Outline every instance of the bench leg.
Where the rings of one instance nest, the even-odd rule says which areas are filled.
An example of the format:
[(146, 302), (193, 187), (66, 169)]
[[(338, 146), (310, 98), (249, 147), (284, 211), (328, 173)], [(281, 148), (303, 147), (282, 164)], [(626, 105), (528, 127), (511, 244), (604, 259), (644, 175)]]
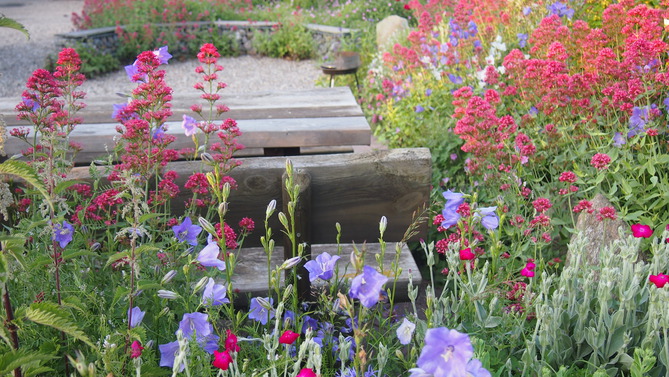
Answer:
[(331, 75), (330, 78), (330, 88), (334, 87), (334, 75)]

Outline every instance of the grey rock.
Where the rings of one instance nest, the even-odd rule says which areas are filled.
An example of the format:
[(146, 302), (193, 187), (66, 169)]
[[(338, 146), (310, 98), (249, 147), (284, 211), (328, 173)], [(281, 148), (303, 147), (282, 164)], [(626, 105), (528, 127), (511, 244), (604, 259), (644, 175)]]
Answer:
[[(625, 229), (626, 225), (622, 220), (618, 218), (614, 220), (608, 219), (601, 221), (597, 219), (597, 215), (602, 207), (613, 207), (612, 203), (602, 194), (598, 194), (591, 200), (594, 210), (591, 214), (586, 211), (581, 212), (578, 217), (575, 229), (575, 234), (570, 241), (573, 241), (576, 234), (582, 233), (585, 238), (585, 263), (592, 266), (598, 265), (600, 260), (599, 257), (601, 249), (605, 247), (614, 247), (613, 252), (618, 253), (620, 248), (614, 245), (614, 241), (621, 240), (621, 234), (630, 233), (620, 231)], [(566, 263), (569, 264), (570, 256), (568, 253)]]
[(408, 20), (404, 18), (395, 15), (391, 15), (380, 21), (376, 26), (376, 37), (377, 47), (380, 52), (385, 51), (396, 36), (396, 35), (409, 29)]

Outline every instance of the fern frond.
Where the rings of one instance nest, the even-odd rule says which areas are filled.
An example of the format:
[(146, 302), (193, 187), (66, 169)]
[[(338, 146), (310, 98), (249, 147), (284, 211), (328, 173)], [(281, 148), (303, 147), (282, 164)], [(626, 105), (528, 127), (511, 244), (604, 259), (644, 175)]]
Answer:
[(7, 160), (0, 164), (0, 174), (13, 176), (23, 180), (37, 189), (47, 202), (52, 209), (53, 205), (50, 200), (50, 196), (46, 190), (45, 185), (32, 167), (23, 161), (13, 160)]
[(68, 313), (60, 309), (57, 304), (46, 302), (41, 303), (34, 303), (27, 309), (25, 314), (26, 318), (36, 323), (54, 328), (85, 343), (94, 349), (94, 346), (86, 335), (76, 324)]
[(54, 356), (49, 354), (40, 353), (36, 351), (21, 349), (18, 350), (11, 350), (3, 353), (0, 357), (0, 375), (5, 375), (11, 373), (13, 370), (30, 365), (34, 366), (38, 366), (44, 362), (54, 358)]

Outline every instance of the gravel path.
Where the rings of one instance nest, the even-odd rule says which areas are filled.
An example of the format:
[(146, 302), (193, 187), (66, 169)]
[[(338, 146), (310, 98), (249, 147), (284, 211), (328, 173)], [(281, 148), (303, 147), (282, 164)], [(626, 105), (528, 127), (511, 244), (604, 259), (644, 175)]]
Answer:
[[(71, 31), (70, 15), (74, 12), (80, 12), (85, 0), (0, 0), (0, 13), (22, 23), (30, 31), (31, 37), (28, 41), (23, 34), (12, 29), (0, 28), (0, 97), (16, 98), (18, 102), (27, 80), (35, 69), (42, 67), (47, 55), (58, 53), (56, 34)], [(223, 58), (218, 61), (225, 69), (219, 77), (228, 84), (225, 94), (246, 93), (270, 90), (308, 89), (316, 87), (316, 80), (323, 75), (315, 61), (303, 61), (297, 62), (263, 57), (243, 56), (232, 58)], [(193, 70), (199, 64), (197, 59), (171, 63), (163, 67), (167, 73), (166, 79), (168, 84), (176, 92), (192, 91), (192, 86), (199, 77)], [(100, 95), (118, 92), (129, 92), (133, 87), (122, 70), (86, 82), (81, 89), (88, 93), (87, 98), (93, 98)]]

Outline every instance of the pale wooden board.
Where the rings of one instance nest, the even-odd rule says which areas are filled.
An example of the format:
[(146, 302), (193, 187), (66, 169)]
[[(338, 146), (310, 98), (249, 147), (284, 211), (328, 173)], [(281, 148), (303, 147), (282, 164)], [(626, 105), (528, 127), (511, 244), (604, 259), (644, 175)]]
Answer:
[[(238, 120), (238, 126), (242, 134), (237, 141), (248, 148), (322, 147), (333, 147), (359, 145), (369, 145), (371, 141), (371, 130), (365, 118), (361, 117), (304, 118), (286, 119), (264, 119)], [(83, 124), (76, 127), (70, 136), (70, 140), (80, 143), (84, 150), (76, 156), (75, 162), (79, 164), (87, 164), (92, 161), (108, 155), (114, 149), (115, 139), (119, 137), (115, 123)], [(177, 136), (175, 142), (170, 145), (171, 149), (193, 148), (194, 144), (192, 138), (185, 136), (180, 122), (168, 122), (166, 134)], [(5, 147), (6, 153), (10, 156), (20, 153), (28, 145), (13, 137), (9, 137)], [(28, 127), (30, 134), (29, 139), (33, 136), (33, 127)], [(218, 137), (212, 137), (211, 142), (218, 142)], [(7, 127), (9, 132), (15, 127)]]
[[(412, 221), (413, 212), (429, 203), (431, 179), (431, 156), (428, 148), (411, 148), (373, 151), (347, 154), (334, 154), (290, 157), (295, 169), (305, 170), (311, 175), (312, 193), (312, 243), (324, 244), (336, 242), (336, 222), (340, 223), (342, 229), (341, 242), (378, 242), (378, 223), (382, 216), (387, 216), (388, 224), (385, 239), (393, 242), (400, 241)], [(234, 227), (242, 217), (251, 217), (257, 223), (257, 230), (245, 241), (248, 246), (260, 246), (259, 237), (264, 234), (262, 229), (266, 208), (271, 200), (277, 200), (277, 208), (282, 208), (281, 179), (286, 163), (286, 157), (254, 157), (240, 159), (243, 163), (229, 174), (240, 186), (231, 192), (226, 221)], [(192, 172), (205, 171), (197, 162), (176, 162), (168, 164), (166, 169), (176, 171), (180, 177), (176, 182), (181, 188)], [(180, 197), (173, 200), (171, 210), (176, 216), (183, 211), (183, 203), (191, 194), (183, 190)], [(71, 178), (85, 179), (88, 175), (88, 167), (75, 168)], [(281, 229), (275, 213), (270, 222), (276, 233)], [(422, 224), (418, 237), (426, 237), (427, 225)]]
[[(232, 279), (233, 288), (238, 290), (243, 295), (247, 294), (251, 297), (261, 296), (266, 297), (268, 289), (266, 254), (263, 248), (257, 247), (244, 247), (238, 254), (238, 259)], [(396, 292), (396, 301), (408, 301), (407, 288), (410, 276), (414, 286), (418, 286), (422, 281), (422, 277), (413, 257), (407, 246), (400, 243), (399, 265), (402, 270), (397, 281)], [(327, 252), (331, 255), (340, 255), (337, 265), (339, 275), (350, 281), (355, 275), (355, 271), (350, 262), (350, 254), (354, 251), (353, 244), (344, 244), (340, 245), (334, 244), (315, 244), (311, 246), (313, 260), (322, 253)], [(384, 285), (384, 289), (391, 289), (393, 284), (391, 269), (391, 264), (396, 256), (396, 243), (388, 243), (384, 257), (384, 273), (391, 279)], [(366, 251), (364, 264), (377, 268), (378, 264), (374, 256), (382, 251), (379, 243), (370, 243), (365, 245), (359, 244), (354, 245), (360, 250), (364, 248)], [(283, 248), (275, 248), (272, 255), (271, 264), (273, 270), (283, 262)], [(324, 281), (316, 281), (312, 285), (324, 284)], [(283, 283), (284, 275), (280, 274)]]
[[(223, 114), (221, 119), (230, 118), (238, 120), (247, 119), (313, 118), (328, 117), (356, 117), (364, 115), (349, 87), (336, 87), (334, 88), (319, 88), (297, 91), (271, 91), (237, 94), (227, 94), (222, 90), (220, 103), (230, 107), (230, 112)], [(113, 121), (111, 117), (113, 104), (119, 104), (124, 103), (125, 99), (113, 94), (87, 98), (83, 101), (88, 105), (77, 114), (84, 119), (84, 123), (109, 123)], [(200, 93), (194, 90), (190, 92), (173, 94), (172, 109), (173, 115), (167, 120), (180, 122), (184, 115), (196, 116), (189, 108), (194, 104), (205, 104), (199, 97)], [(21, 99), (0, 99), (0, 114), (4, 114), (7, 125), (15, 125), (28, 124), (24, 121), (15, 120), (17, 113), (15, 108)]]

